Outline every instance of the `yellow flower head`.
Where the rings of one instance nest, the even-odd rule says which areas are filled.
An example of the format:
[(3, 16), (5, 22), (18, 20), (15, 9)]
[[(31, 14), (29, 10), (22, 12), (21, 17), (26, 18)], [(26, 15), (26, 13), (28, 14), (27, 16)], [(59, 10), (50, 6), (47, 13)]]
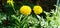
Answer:
[(27, 15), (31, 14), (31, 8), (28, 6), (22, 6), (20, 9), (20, 13)]
[(34, 6), (33, 10), (35, 14), (39, 14), (43, 12), (41, 11), (43, 11), (41, 6)]
[(10, 6), (11, 5), (13, 7), (14, 7), (14, 3), (13, 5), (14, 1), (12, 0), (7, 0), (7, 4), (8, 2)]

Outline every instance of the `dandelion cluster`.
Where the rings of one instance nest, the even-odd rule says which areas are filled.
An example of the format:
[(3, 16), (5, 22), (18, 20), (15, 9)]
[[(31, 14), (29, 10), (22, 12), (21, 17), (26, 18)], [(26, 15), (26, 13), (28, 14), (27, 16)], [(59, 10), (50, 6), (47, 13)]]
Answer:
[[(27, 15), (31, 14), (32, 10), (31, 12), (32, 9), (28, 6), (22, 6), (20, 9), (20, 13)], [(33, 10), (35, 14), (39, 14), (43, 12), (43, 10), (41, 6), (34, 6)]]

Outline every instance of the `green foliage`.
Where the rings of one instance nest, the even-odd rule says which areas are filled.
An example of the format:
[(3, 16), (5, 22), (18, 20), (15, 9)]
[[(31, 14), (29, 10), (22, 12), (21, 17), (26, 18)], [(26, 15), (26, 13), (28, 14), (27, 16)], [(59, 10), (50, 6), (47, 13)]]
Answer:
[[(54, 11), (53, 9), (49, 14), (48, 12), (45, 12), (47, 17), (46, 18), (47, 20), (46, 21), (42, 18), (40, 19), (41, 25), (42, 26), (44, 26), (41, 28), (45, 27), (43, 28), (60, 28), (60, 7), (55, 7), (58, 9)], [(52, 16), (50, 17), (51, 14), (50, 13), (52, 13)], [(39, 16), (36, 17), (41, 18)]]
[(6, 14), (5, 14), (1, 12), (0, 13), (0, 25), (4, 19), (5, 21), (6, 19)]

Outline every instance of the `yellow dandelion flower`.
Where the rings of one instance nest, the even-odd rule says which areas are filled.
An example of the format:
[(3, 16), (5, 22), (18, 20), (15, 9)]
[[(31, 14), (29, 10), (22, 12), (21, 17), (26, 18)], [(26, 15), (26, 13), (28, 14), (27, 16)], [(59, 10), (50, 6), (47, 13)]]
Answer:
[(31, 8), (28, 6), (22, 6), (20, 9), (20, 13), (27, 15), (31, 14)]
[(39, 14), (43, 12), (42, 7), (40, 6), (34, 6), (33, 10), (35, 14)]

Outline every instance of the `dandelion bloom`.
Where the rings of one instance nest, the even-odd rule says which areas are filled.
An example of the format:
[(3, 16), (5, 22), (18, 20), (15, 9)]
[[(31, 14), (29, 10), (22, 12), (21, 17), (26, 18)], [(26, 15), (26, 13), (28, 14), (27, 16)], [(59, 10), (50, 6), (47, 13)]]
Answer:
[(43, 12), (42, 7), (40, 6), (34, 6), (33, 10), (35, 14), (39, 14)]
[(28, 6), (22, 6), (20, 9), (20, 13), (27, 15), (31, 14), (31, 8)]

